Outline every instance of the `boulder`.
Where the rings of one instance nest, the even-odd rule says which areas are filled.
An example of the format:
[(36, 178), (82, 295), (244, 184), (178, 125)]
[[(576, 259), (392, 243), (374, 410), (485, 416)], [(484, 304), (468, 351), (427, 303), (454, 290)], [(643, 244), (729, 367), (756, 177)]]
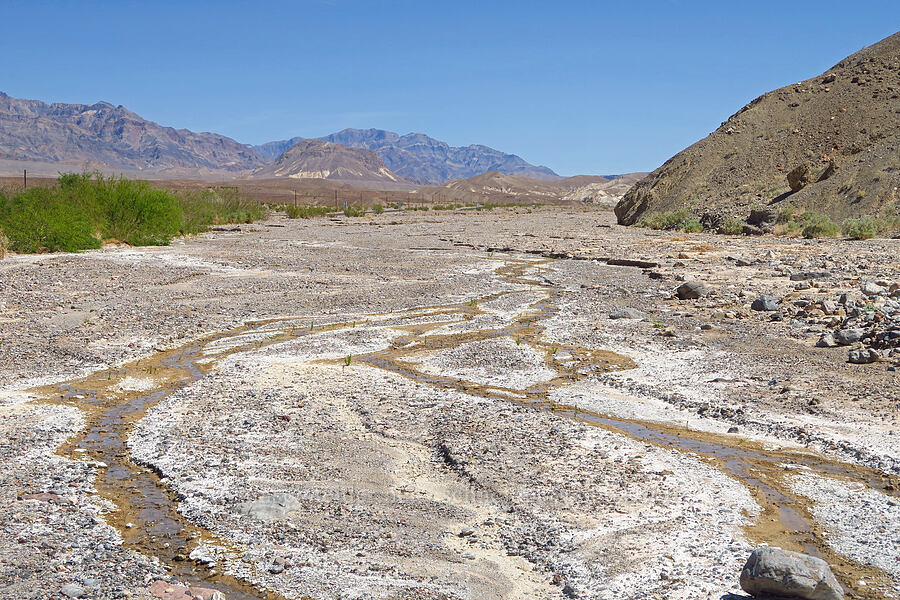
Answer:
[(235, 510), (239, 514), (247, 515), (263, 521), (272, 521), (282, 519), (290, 512), (301, 508), (301, 503), (295, 497), (287, 493), (278, 493), (261, 497), (254, 501), (241, 503), (237, 505)]
[(868, 296), (877, 296), (887, 291), (886, 288), (873, 282), (867, 282), (862, 285), (861, 289), (862, 293)]
[(709, 287), (704, 283), (699, 281), (689, 281), (680, 285), (675, 291), (678, 298), (683, 300), (688, 299), (696, 299), (708, 295), (711, 291)]
[(869, 348), (859, 348), (861, 349), (850, 350), (848, 357), (848, 362), (855, 364), (866, 364), (875, 362), (879, 360), (880, 354), (876, 350)]
[(825, 279), (831, 277), (831, 273), (826, 271), (806, 271), (802, 272), (794, 273), (790, 275), (790, 281), (803, 281), (821, 279)]
[(832, 348), (838, 345), (832, 333), (826, 333), (821, 336), (816, 345), (817, 347), (824, 348)]
[(778, 310), (778, 301), (775, 297), (768, 295), (763, 295), (754, 300), (751, 305), (751, 309), (757, 311), (774, 311)]
[(857, 329), (842, 329), (835, 332), (834, 337), (835, 341), (840, 345), (851, 345), (860, 341), (866, 333), (863, 329)]
[(808, 164), (801, 164), (790, 171), (787, 176), (788, 183), (792, 192), (797, 192), (804, 188), (810, 181), (810, 168)]
[(641, 312), (635, 309), (629, 307), (617, 310), (609, 314), (609, 319), (642, 319), (646, 316)]
[(827, 563), (821, 559), (800, 553), (776, 548), (760, 548), (753, 551), (747, 561), (740, 575), (740, 585), (743, 590), (755, 597), (771, 597), (792, 598), (808, 600), (843, 600), (844, 594), (843, 589), (836, 579)]

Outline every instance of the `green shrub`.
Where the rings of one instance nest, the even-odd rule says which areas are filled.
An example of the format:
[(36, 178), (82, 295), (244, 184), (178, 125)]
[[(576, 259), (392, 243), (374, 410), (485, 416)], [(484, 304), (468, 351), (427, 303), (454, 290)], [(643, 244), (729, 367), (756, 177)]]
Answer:
[(662, 213), (652, 214), (644, 217), (639, 221), (638, 226), (657, 230), (665, 230), (680, 229), (684, 223), (693, 218), (687, 209), (679, 209), (679, 210)]
[(840, 232), (840, 227), (834, 223), (824, 214), (810, 212), (806, 212), (803, 216), (804, 225), (802, 231), (803, 238), (836, 237)]
[(793, 221), (797, 215), (796, 208), (792, 205), (788, 204), (783, 207), (779, 213), (777, 221), (781, 223), (787, 223)]
[(225, 187), (219, 187), (200, 191), (184, 193), (180, 197), (180, 203), (184, 217), (183, 234), (194, 234), (203, 232), (213, 225), (236, 223), (249, 223), (264, 218), (267, 212), (266, 207), (252, 200), (245, 198), (237, 188)]
[(360, 206), (354, 205), (347, 205), (343, 210), (343, 214), (348, 217), (360, 217), (365, 215), (365, 209)]
[(7, 254), (9, 246), (9, 239), (1, 229), (0, 232), (0, 259), (4, 258)]
[(249, 222), (265, 215), (265, 207), (243, 198), (235, 188), (222, 188), (180, 196), (172, 192), (158, 189), (143, 181), (103, 176), (97, 173), (60, 174), (56, 187), (35, 187), (9, 197), (0, 195), (0, 227), (9, 237), (9, 250), (26, 253), (49, 251), (77, 251), (101, 247), (102, 241), (114, 239), (133, 245), (163, 245), (179, 234), (194, 233), (207, 230), (210, 225), (220, 223)]
[(856, 219), (851, 218), (844, 221), (841, 228), (844, 235), (852, 239), (859, 240), (870, 239), (876, 236), (882, 228), (882, 223), (875, 217), (868, 216)]
[(372, 210), (374, 214), (381, 214), (384, 212), (384, 208), (381, 203), (377, 203), (372, 206)]
[(698, 233), (703, 231), (703, 225), (695, 218), (691, 217), (681, 223), (680, 230), (685, 233)]
[(727, 235), (740, 235), (743, 231), (743, 222), (736, 218), (732, 217), (727, 217), (719, 227), (720, 233)]
[(56, 190), (44, 187), (35, 187), (9, 198), (0, 199), (0, 227), (9, 236), (9, 250), (22, 253), (34, 253), (44, 251), (55, 252), (59, 251), (72, 252), (100, 247), (98, 224), (93, 222), (85, 208), (71, 203)]
[(286, 205), (284, 209), (288, 217), (294, 219), (299, 218), (308, 219), (318, 217), (323, 217), (329, 214), (333, 210), (329, 207), (325, 206), (308, 206)]

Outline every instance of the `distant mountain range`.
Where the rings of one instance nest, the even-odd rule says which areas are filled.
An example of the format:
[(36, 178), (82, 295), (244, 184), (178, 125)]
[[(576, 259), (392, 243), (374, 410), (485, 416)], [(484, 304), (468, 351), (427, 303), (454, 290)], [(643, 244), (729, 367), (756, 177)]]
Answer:
[(116, 168), (139, 171), (198, 170), (237, 172), (258, 168), (266, 162), (251, 147), (215, 133), (197, 133), (184, 129), (172, 129), (144, 119), (123, 107), (101, 102), (91, 105), (54, 103), (50, 104), (34, 100), (14, 99), (0, 91), (0, 158), (8, 160), (72, 163), (101, 163)]
[(355, 181), (376, 181), (399, 182), (400, 178), (387, 169), (378, 154), (371, 150), (356, 148), (315, 139), (306, 139), (298, 142), (287, 149), (273, 163), (254, 171), (253, 177), (287, 177), (305, 179), (329, 179), (348, 182)]
[[(410, 182), (424, 184), (440, 183), (455, 179), (471, 177), (490, 171), (539, 179), (553, 180), (560, 177), (547, 167), (532, 165), (514, 154), (508, 154), (483, 145), (471, 145), (463, 147), (454, 147), (421, 133), (412, 133), (401, 136), (393, 132), (375, 129), (345, 129), (339, 132), (320, 138), (324, 141), (376, 151), (392, 172)], [(297, 137), (286, 140), (276, 141), (252, 147), (262, 157), (273, 160), (287, 149), (303, 139)]]
[[(16, 170), (26, 162), (39, 163), (52, 174), (58, 164), (61, 169), (96, 168), (154, 177), (231, 177), (247, 175), (294, 176), (298, 173), (329, 172), (327, 177), (360, 180), (359, 173), (375, 177), (374, 181), (403, 180), (407, 183), (435, 184), (492, 171), (545, 180), (560, 178), (547, 167), (531, 165), (518, 156), (480, 145), (454, 147), (421, 133), (403, 135), (378, 129), (347, 129), (319, 139), (324, 142), (370, 151), (380, 157), (381, 165), (375, 165), (372, 156), (309, 144), (281, 160), (284, 153), (305, 140), (297, 137), (251, 147), (216, 133), (198, 133), (185, 129), (173, 129), (145, 119), (123, 107), (101, 102), (89, 105), (56, 103), (48, 104), (37, 100), (17, 99), (0, 92), (0, 161), (2, 168)], [(331, 155), (327, 158), (311, 155), (326, 148)]]

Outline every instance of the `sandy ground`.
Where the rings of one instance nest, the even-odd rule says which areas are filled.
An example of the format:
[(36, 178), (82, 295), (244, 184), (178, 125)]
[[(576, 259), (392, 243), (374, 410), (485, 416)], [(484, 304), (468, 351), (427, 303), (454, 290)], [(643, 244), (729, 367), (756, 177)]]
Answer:
[[(158, 386), (151, 372), (118, 375), (117, 366), (250, 321), (287, 318), (205, 344), (201, 355), (211, 371), (153, 406), (128, 434), (129, 452), (161, 474), (187, 520), (208, 532), (194, 557), (284, 598), (718, 598), (734, 592), (741, 563), (759, 539), (760, 500), (753, 486), (725, 473), (713, 459), (659, 443), (652, 444), (513, 397), (532, 398), (613, 417), (729, 436), (768, 448), (799, 449), (882, 472), (885, 486), (797, 470), (789, 483), (836, 556), (872, 566), (848, 584), (859, 597), (892, 597), (900, 583), (892, 478), (900, 469), (895, 433), (900, 390), (889, 349), (875, 364), (848, 364), (848, 347), (816, 348), (820, 334), (834, 330), (830, 316), (804, 310), (808, 303), (856, 292), (865, 281), (900, 282), (897, 240), (857, 242), (682, 236), (615, 227), (609, 212), (544, 209), (293, 221), (282, 218), (176, 242), (165, 248), (112, 248), (76, 255), (11, 256), (0, 262), (0, 428), (5, 508), (0, 514), (0, 582), (2, 598), (61, 598), (73, 584), (91, 598), (148, 597), (172, 556), (148, 557), (122, 546), (120, 534), (103, 519), (115, 507), (91, 486), (100, 463), (65, 459), (53, 450), (84, 427), (78, 409), (43, 403), (23, 390), (92, 373), (110, 373), (115, 394), (141, 394)], [(288, 494), (290, 508), (273, 520), (260, 520), (245, 508), (274, 494)], [(706, 282), (715, 293), (696, 300), (673, 300), (674, 287), (694, 278)], [(634, 361), (631, 369), (598, 368), (583, 357), (609, 350)], [(781, 320), (749, 308), (754, 297), (773, 294), (784, 308)], [(609, 319), (623, 306), (640, 310), (646, 319)], [(610, 258), (654, 262), (650, 269), (606, 264)], [(392, 369), (379, 367), (384, 352), (403, 352)], [(791, 274), (819, 271), (814, 285)], [(498, 269), (521, 266), (518, 280)], [(889, 311), (892, 295), (872, 299)], [(880, 523), (860, 532), (853, 523)]]

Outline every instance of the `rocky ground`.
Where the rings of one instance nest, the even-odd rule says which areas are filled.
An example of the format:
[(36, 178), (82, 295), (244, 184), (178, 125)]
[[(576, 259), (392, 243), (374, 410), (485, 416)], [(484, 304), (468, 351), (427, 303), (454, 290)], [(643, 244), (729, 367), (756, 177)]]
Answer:
[[(764, 451), (813, 453), (826, 464), (848, 463), (852, 469), (785, 469), (784, 488), (804, 510), (832, 561), (849, 561), (837, 574), (856, 597), (893, 597), (900, 584), (894, 491), (898, 474), (896, 348), (900, 330), (900, 240), (809, 240), (669, 234), (617, 227), (610, 211), (549, 208), (291, 221), (281, 217), (176, 242), (165, 248), (110, 248), (78, 255), (10, 256), (0, 262), (0, 491), (6, 501), (0, 515), (0, 596), (12, 598), (189, 597), (165, 571), (179, 549), (149, 557), (123, 544), (115, 505), (93, 487), (102, 463), (67, 459), (53, 451), (85, 426), (78, 404), (47, 404), (36, 386), (109, 371), (111, 395), (133, 396), (158, 385), (135, 371), (109, 369), (253, 320), (261, 324), (203, 345), (201, 362), (211, 369), (154, 406), (126, 433), (132, 458), (155, 469), (179, 499), (179, 511), (206, 534), (185, 558), (286, 598), (717, 598), (738, 593), (737, 573), (752, 546), (784, 541), (759, 491), (726, 468), (714, 451), (696, 453), (677, 440), (590, 424), (561, 405), (630, 423), (673, 428), (720, 448), (751, 447)], [(695, 295), (679, 300), (676, 290), (687, 281)]]

